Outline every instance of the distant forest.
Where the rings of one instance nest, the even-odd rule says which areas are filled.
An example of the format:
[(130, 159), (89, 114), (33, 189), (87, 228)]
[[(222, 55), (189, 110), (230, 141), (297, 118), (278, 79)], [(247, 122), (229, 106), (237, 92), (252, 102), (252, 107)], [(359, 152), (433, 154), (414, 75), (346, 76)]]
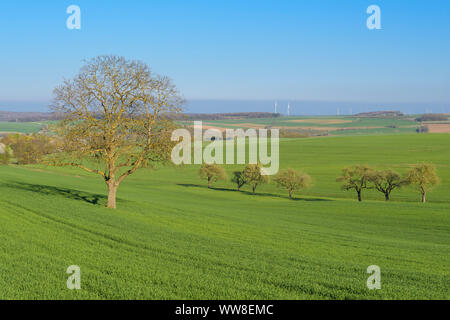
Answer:
[(188, 114), (174, 115), (175, 119), (194, 120), (232, 120), (247, 119), (270, 118), (278, 118), (282, 116), (278, 113), (260, 112), (244, 112), (240, 113), (229, 113), (207, 114)]
[[(231, 113), (209, 114), (191, 114), (169, 115), (169, 117), (179, 120), (230, 120), (256, 118), (277, 118), (282, 115), (276, 113), (256, 112), (245, 112), (243, 113)], [(56, 113), (44, 112), (16, 112), (0, 111), (0, 121), (13, 122), (35, 122), (42, 121), (61, 120), (62, 116)]]
[(11, 122), (31, 122), (44, 121), (57, 120), (62, 119), (56, 113), (44, 112), (16, 112), (0, 111), (0, 121)]

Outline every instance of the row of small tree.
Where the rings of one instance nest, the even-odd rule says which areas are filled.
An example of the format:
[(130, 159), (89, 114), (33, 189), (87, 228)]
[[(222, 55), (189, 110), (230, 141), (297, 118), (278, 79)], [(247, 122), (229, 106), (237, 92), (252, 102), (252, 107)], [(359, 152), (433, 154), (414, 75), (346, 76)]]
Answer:
[[(270, 182), (269, 176), (263, 174), (263, 170), (264, 170), (260, 164), (249, 164), (241, 171), (234, 171), (231, 180), (237, 186), (237, 190), (241, 192), (241, 188), (248, 184), (251, 188), (254, 195), (259, 185), (266, 184)], [(281, 171), (274, 180), (278, 187), (288, 190), (290, 200), (293, 199), (294, 193), (299, 190), (309, 188), (312, 180), (310, 176), (302, 172), (297, 171), (293, 169), (289, 169)], [(212, 184), (220, 180), (227, 180), (227, 175), (225, 171), (221, 166), (214, 164), (204, 164), (199, 170), (199, 176), (202, 178), (207, 180), (208, 184), (208, 188), (212, 188)]]
[(416, 186), (420, 192), (423, 204), (427, 201), (427, 193), (435, 186), (439, 183), (439, 178), (436, 172), (436, 168), (434, 165), (425, 163), (416, 165), (407, 171), (403, 176), (391, 169), (380, 171), (372, 168), (366, 165), (360, 165), (344, 168), (341, 176), (337, 178), (337, 182), (342, 182), (342, 190), (353, 190), (357, 192), (358, 201), (362, 202), (362, 194), (364, 189), (374, 189), (384, 194), (386, 201), (390, 201), (392, 192), (405, 186), (410, 185)]
[[(373, 189), (378, 191), (384, 195), (386, 201), (390, 201), (392, 192), (405, 186), (414, 185), (420, 192), (423, 204), (427, 201), (427, 193), (440, 182), (434, 165), (425, 163), (416, 165), (410, 169), (403, 175), (391, 169), (383, 170), (377, 170), (366, 165), (358, 165), (343, 169), (342, 175), (337, 178), (337, 182), (342, 182), (342, 190), (353, 190), (357, 192), (358, 201), (363, 201), (362, 194), (365, 189)], [(263, 174), (263, 167), (259, 164), (249, 164), (241, 171), (234, 171), (231, 180), (237, 187), (238, 192), (246, 185), (248, 184), (251, 188), (254, 195), (258, 186), (262, 184), (266, 184), (270, 182), (269, 177)], [(293, 169), (281, 170), (274, 180), (277, 186), (288, 191), (290, 199), (293, 199), (294, 193), (300, 190), (309, 188), (312, 180), (310, 176), (302, 172), (297, 171)], [(225, 170), (221, 166), (214, 164), (204, 164), (199, 170), (200, 177), (208, 181), (208, 188), (212, 188), (212, 184), (220, 180), (228, 180)]]

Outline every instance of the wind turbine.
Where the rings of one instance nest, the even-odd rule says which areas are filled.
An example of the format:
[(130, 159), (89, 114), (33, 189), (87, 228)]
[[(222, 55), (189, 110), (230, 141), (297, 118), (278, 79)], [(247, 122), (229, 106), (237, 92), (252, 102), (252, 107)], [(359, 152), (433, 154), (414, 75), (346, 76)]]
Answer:
[(275, 114), (279, 113), (278, 112), (278, 103), (276, 100), (275, 105)]
[(288, 103), (287, 111), (287, 115), (290, 116), (290, 112), (291, 108), (290, 103)]

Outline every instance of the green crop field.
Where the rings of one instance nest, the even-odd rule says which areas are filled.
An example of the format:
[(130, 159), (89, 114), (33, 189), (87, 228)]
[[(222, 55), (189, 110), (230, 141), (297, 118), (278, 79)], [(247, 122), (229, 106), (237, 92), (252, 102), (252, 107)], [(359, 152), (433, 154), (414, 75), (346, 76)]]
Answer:
[[(251, 195), (248, 189), (237, 193), (230, 182), (219, 182), (210, 191), (197, 176), (198, 166), (168, 167), (155, 170), (143, 169), (124, 182), (119, 189), (117, 210), (105, 209), (105, 186), (99, 177), (74, 169), (33, 166), (0, 166), (0, 299), (450, 299), (450, 134), (415, 135), (352, 136), (281, 140), (281, 168), (303, 169), (313, 177), (314, 187), (290, 201), (286, 193), (271, 184), (260, 187), (257, 195)], [(364, 194), (365, 202), (357, 203), (353, 193), (342, 191), (335, 181), (343, 166), (361, 163), (381, 168), (392, 167), (402, 173), (411, 165), (423, 161), (433, 162), (437, 166), (442, 182), (429, 196), (429, 203), (421, 205), (419, 193), (410, 187), (393, 193), (393, 202), (385, 203), (382, 195), (372, 190)], [(381, 266), (382, 290), (369, 291), (366, 286), (367, 267), (371, 265)], [(77, 264), (81, 269), (81, 290), (69, 291), (66, 286), (66, 268)], [(230, 175), (235, 166), (226, 166)]]
[(18, 133), (35, 133), (39, 132), (44, 124), (49, 122), (1, 122), (0, 120), (0, 133), (5, 133), (9, 132)]
[[(324, 131), (333, 136), (340, 135), (382, 135), (405, 134), (415, 133), (420, 124), (419, 122), (415, 121), (416, 116), (404, 116), (395, 118), (382, 118), (368, 117), (364, 118), (349, 116), (294, 116), (290, 117), (251, 119), (207, 120), (203, 121), (203, 125), (219, 128), (234, 128), (238, 127), (247, 128), (262, 128), (269, 127), (296, 130), (305, 130), (312, 129), (318, 131)], [(192, 122), (186, 122), (189, 126)]]

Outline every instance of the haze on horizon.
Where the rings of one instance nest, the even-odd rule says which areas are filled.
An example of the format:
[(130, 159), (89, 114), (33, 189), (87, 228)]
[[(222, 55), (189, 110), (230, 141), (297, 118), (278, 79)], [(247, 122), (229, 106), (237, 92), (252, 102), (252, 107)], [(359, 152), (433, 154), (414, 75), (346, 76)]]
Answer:
[[(186, 107), (188, 112), (202, 112), (273, 111), (274, 102), (279, 101), (281, 113), (285, 113), (287, 103), (291, 102), (292, 114), (347, 114), (382, 109), (394, 109), (407, 113), (450, 112), (450, 42), (450, 2), (443, 0), (430, 1), (345, 0), (341, 1), (323, 0), (314, 1), (262, 0), (215, 2), (205, 0), (141, 1), (133, 0), (122, 2), (76, 0), (72, 2), (37, 1), (21, 1), (3, 3), (0, 13), (0, 61), (2, 71), (0, 77), (0, 110), (19, 111), (46, 111), (55, 86), (61, 83), (63, 78), (71, 78), (78, 72), (83, 60), (103, 54), (114, 54), (141, 60), (149, 64), (155, 72), (170, 76), (190, 103)], [(366, 26), (367, 7), (372, 4), (380, 5), (382, 15), (382, 30), (368, 30)], [(71, 3), (81, 7), (82, 17), (81, 31), (66, 29), (67, 8)]]

